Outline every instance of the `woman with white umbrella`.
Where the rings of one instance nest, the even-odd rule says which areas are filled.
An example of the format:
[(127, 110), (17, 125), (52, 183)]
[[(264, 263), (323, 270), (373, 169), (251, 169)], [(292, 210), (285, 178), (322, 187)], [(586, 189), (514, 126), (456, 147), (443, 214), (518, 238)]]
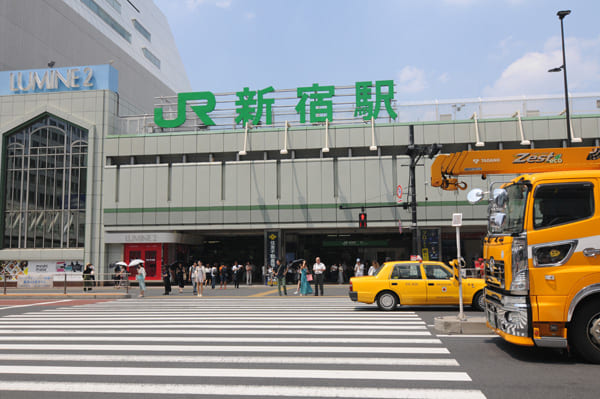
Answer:
[(125, 262), (121, 261), (115, 263), (114, 275), (115, 285), (115, 289), (119, 289), (123, 283), (121, 282), (126, 279), (127, 265)]
[(136, 260), (132, 260), (129, 264), (130, 267), (135, 266), (137, 266), (137, 272), (136, 279), (139, 285), (140, 290), (140, 294), (139, 297), (144, 297), (144, 292), (146, 288), (145, 281), (146, 273), (145, 269), (143, 265), (144, 261), (140, 259), (134, 259)]

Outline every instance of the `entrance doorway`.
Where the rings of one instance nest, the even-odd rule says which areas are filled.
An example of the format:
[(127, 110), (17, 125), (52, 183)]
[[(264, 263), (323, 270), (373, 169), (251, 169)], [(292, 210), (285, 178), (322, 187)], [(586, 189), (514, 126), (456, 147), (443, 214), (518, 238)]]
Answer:
[[(144, 265), (148, 281), (149, 280), (160, 280), (161, 260), (161, 244), (125, 244), (124, 253), (124, 261), (128, 263), (135, 259), (140, 259), (145, 261)], [(131, 267), (129, 271), (130, 275), (130, 279), (135, 279), (136, 273), (136, 269)]]

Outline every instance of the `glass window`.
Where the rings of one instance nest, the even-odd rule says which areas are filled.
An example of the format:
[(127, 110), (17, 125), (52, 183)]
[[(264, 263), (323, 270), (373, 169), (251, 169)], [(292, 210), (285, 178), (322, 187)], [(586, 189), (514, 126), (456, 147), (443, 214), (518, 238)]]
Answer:
[(493, 190), (493, 197), (490, 201), (488, 213), (489, 214), (488, 231), (491, 234), (507, 234), (518, 233), (522, 231), (526, 205), (529, 188), (526, 184), (516, 183), (507, 186), (503, 188)]
[(81, 2), (87, 6), (91, 10), (107, 24), (121, 36), (131, 44), (131, 33), (129, 32), (113, 18), (101, 7), (93, 0), (81, 0)]
[(138, 19), (133, 19), (132, 21), (135, 29), (143, 36), (149, 41), (151, 41), (151, 35), (149, 31), (142, 25), (136, 20)]
[(392, 272), (391, 279), (422, 279), (420, 271), (419, 264), (403, 263), (405, 264), (396, 264)]
[(593, 184), (588, 182), (581, 183), (549, 184), (540, 186), (535, 190), (534, 201), (534, 228), (544, 228), (562, 224), (570, 223), (591, 217), (594, 212), (594, 207)]
[[(4, 213), (4, 248), (58, 248), (83, 247), (85, 235), (86, 166), (87, 142), (87, 131), (51, 116), (45, 116), (18, 131), (11, 133), (7, 139), (8, 144), (5, 150), (7, 161), (4, 173), (6, 177)], [(78, 156), (73, 163), (74, 153)]]
[(442, 279), (444, 280), (452, 278), (452, 274), (449, 270), (442, 266), (437, 264), (425, 264), (424, 266), (427, 279)]
[(143, 47), (142, 50), (144, 54), (144, 56), (156, 66), (160, 69), (160, 61), (154, 54), (150, 52), (147, 48)]
[(122, 9), (120, 2), (117, 0), (104, 0), (120, 14), (121, 12), (121, 7)]

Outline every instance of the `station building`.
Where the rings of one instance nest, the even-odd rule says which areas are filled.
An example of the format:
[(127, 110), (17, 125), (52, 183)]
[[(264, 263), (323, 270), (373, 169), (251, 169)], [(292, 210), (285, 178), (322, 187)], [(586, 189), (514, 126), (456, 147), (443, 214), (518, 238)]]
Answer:
[[(570, 146), (572, 138), (567, 138), (562, 96), (490, 99), (467, 99), (403, 104), (392, 80), (357, 81), (342, 87), (307, 82), (304, 88), (236, 88), (234, 93), (191, 92), (187, 79), (170, 79), (183, 71), (177, 55), (163, 51), (151, 19), (131, 1), (65, 0), (61, 2), (41, 1), (42, 12), (56, 25), (65, 15), (90, 32), (79, 49), (107, 46), (105, 54), (60, 60), (59, 66), (45, 64), (49, 54), (26, 65), (3, 65), (0, 80), (1, 187), (0, 204), (2, 209), (0, 261), (36, 273), (63, 271), (79, 272), (79, 266), (90, 261), (106, 272), (118, 260), (145, 259), (148, 279), (159, 279), (162, 265), (199, 259), (205, 262), (272, 264), (276, 258), (288, 259), (321, 257), (326, 264), (343, 263), (351, 267), (357, 257), (364, 260), (407, 259), (416, 253), (429, 260), (446, 260), (456, 255), (452, 213), (463, 213), (461, 252), (468, 257), (481, 256), (481, 241), (486, 231), (486, 205), (469, 205), (464, 191), (448, 192), (429, 186), (432, 144), (440, 144), (444, 153), (472, 149), (521, 148), (535, 153), (536, 148)], [(571, 96), (573, 136), (584, 145), (598, 145), (600, 126), (600, 94)], [(426, 150), (416, 161), (416, 221), (406, 204), (411, 201), (409, 179), (412, 144)], [(511, 176), (490, 176), (487, 180), (465, 176), (467, 186), (488, 189), (492, 182), (507, 180)], [(157, 21), (164, 17), (152, 7), (147, 13)], [(359, 227), (360, 213), (366, 214), (366, 227)], [(11, 12), (25, 13), (25, 8), (15, 5)]]

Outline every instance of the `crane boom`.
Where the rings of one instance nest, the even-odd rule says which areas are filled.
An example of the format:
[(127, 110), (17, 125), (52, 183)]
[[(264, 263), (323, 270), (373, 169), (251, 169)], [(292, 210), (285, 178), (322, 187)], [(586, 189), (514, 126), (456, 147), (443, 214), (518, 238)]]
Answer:
[(600, 147), (572, 147), (564, 148), (557, 148), (530, 149), (466, 151), (438, 155), (431, 166), (431, 182), (433, 187), (439, 187), (445, 190), (454, 191), (459, 189), (464, 190), (467, 186), (465, 182), (459, 182), (456, 176), (465, 175), (480, 175), (485, 178), (489, 174), (515, 174), (534, 173), (554, 171), (600, 169)]

